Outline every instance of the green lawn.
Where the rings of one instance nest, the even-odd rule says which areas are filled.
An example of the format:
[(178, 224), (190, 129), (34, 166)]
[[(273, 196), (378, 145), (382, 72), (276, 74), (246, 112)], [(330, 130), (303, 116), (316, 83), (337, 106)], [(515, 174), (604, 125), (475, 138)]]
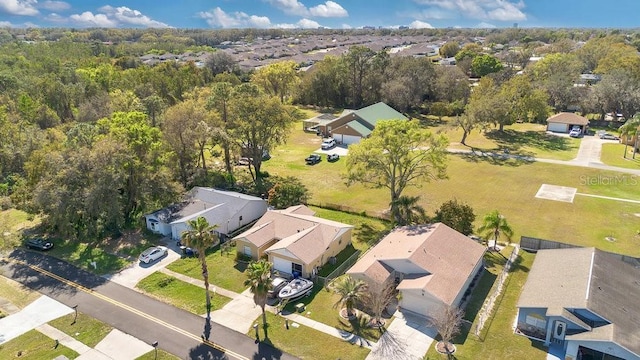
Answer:
[[(546, 349), (538, 343), (513, 333), (512, 325), (517, 311), (516, 304), (535, 255), (521, 251), (519, 259), (514, 265), (501, 294), (498, 299), (492, 315), (487, 321), (479, 339), (470, 329), (475, 329), (477, 318), (474, 313), (474, 320), (472, 326), (465, 326), (463, 333), (454, 340), (457, 350), (454, 357), (458, 360), (487, 359), (516, 359), (539, 360), (546, 359)], [(486, 289), (476, 288), (471, 302), (474, 308), (470, 313), (474, 312), (477, 306), (473, 302), (483, 301), (486, 294)], [(446, 359), (446, 355), (440, 355), (435, 350), (435, 341), (424, 358), (429, 360)], [(496, 269), (500, 268), (504, 262), (496, 258)]]
[(389, 222), (376, 218), (346, 212), (311, 206), (312, 209), (316, 212), (316, 216), (322, 218), (340, 222), (354, 226), (354, 231), (352, 237), (352, 243), (355, 248), (362, 251), (366, 250), (379, 239), (383, 233), (389, 230), (390, 226)]
[(50, 325), (60, 330), (73, 338), (90, 347), (95, 347), (99, 342), (103, 340), (105, 336), (114, 328), (100, 321), (78, 311), (78, 315), (74, 324), (75, 313), (72, 313), (49, 322)]
[(614, 143), (607, 143), (602, 145), (601, 161), (607, 165), (615, 166), (620, 167), (632, 169), (640, 169), (640, 154), (636, 153), (635, 160), (633, 157), (632, 147), (630, 146), (627, 147), (627, 157), (625, 158), (623, 157), (625, 146), (624, 144)]
[(509, 154), (561, 160), (570, 160), (576, 157), (580, 143), (580, 139), (551, 135), (546, 133), (546, 126), (542, 124), (523, 123), (505, 126), (504, 131), (500, 132), (496, 129), (490, 129), (486, 131), (474, 130), (467, 136), (466, 145), (459, 144), (463, 133), (460, 128), (453, 126), (449, 120), (432, 127), (432, 131), (444, 133), (448, 136), (452, 148), (461, 149), (469, 149), (473, 148), (487, 152), (501, 152), (505, 149), (509, 149)]
[[(229, 290), (240, 293), (246, 289), (244, 282), (247, 278), (243, 271), (247, 268), (245, 263), (235, 263), (236, 251), (233, 247), (229, 252), (221, 253), (220, 246), (215, 246), (206, 256), (209, 275), (209, 282), (213, 285)], [(176, 261), (166, 267), (171, 270), (197, 279), (202, 279), (200, 261), (196, 258), (184, 258)]]
[[(160, 300), (177, 307), (199, 315), (206, 313), (205, 291), (204, 289), (177, 279), (171, 276), (159, 272), (156, 272), (141, 280), (136, 286), (147, 294)], [(216, 294), (211, 297), (211, 312), (220, 309), (232, 299)]]
[(19, 283), (10, 279), (0, 276), (0, 298), (5, 299), (20, 309), (21, 309), (28, 305), (37, 299), (42, 295), (35, 291), (33, 291)]
[(158, 351), (157, 349), (157, 357), (155, 351), (155, 350), (147, 353), (135, 359), (138, 360), (179, 360), (180, 358), (163, 350), (159, 349)]
[(17, 231), (29, 228), (38, 225), (40, 221), (39, 217), (31, 215), (23, 211), (15, 209), (8, 209), (10, 210), (0, 211), (0, 217), (7, 226), (15, 231)]
[[(97, 243), (85, 243), (69, 240), (63, 241), (54, 239), (55, 247), (49, 251), (49, 254), (65, 260), (79, 267), (97, 274), (102, 275), (116, 272), (126, 267), (130, 263), (126, 259), (107, 252)], [(89, 263), (95, 261), (97, 266), (95, 270)]]
[[(541, 184), (547, 184), (574, 187), (581, 193), (640, 200), (640, 188), (631, 181), (638, 178), (623, 174), (628, 181), (607, 181), (619, 177), (619, 173), (586, 168), (536, 162), (532, 163), (514, 160), (505, 160), (465, 155), (448, 155), (448, 179), (424, 184), (419, 188), (408, 188), (406, 195), (420, 195), (421, 204), (431, 216), (443, 202), (456, 198), (471, 205), (476, 214), (475, 227), (480, 226), (482, 217), (495, 208), (507, 217), (515, 232), (513, 239), (517, 242), (522, 235), (602, 248), (609, 251), (640, 256), (640, 239), (637, 235), (638, 228), (635, 214), (640, 213), (636, 204), (577, 196), (572, 204), (534, 198)], [(330, 164), (324, 162), (314, 166), (301, 165), (301, 171), (295, 164), (303, 164), (301, 155), (319, 146), (319, 139), (300, 130), (293, 133), (288, 144), (276, 149), (273, 158), (264, 164), (264, 169), (275, 175), (298, 177), (312, 192), (310, 202), (316, 204), (345, 204), (356, 212), (366, 211), (373, 214), (381, 214), (388, 208), (389, 196), (387, 189), (368, 189), (360, 185), (346, 186), (343, 178), (344, 162)], [(612, 234), (618, 240), (612, 243), (603, 239)], [(576, 219), (581, 219), (582, 226), (574, 226)]]
[[(330, 359), (345, 359), (354, 360), (365, 359), (370, 350), (354, 345), (340, 339), (307, 327), (303, 325), (296, 327), (291, 323), (288, 330), (286, 329), (284, 319), (271, 313), (267, 313), (267, 321), (268, 323), (266, 340), (260, 321), (260, 336), (261, 340), (272, 344), (277, 348), (300, 358), (312, 360), (315, 359), (321, 360)], [(252, 328), (246, 335), (254, 337), (255, 333)]]
[(32, 330), (24, 334), (0, 345), (0, 359), (18, 359), (41, 360), (50, 360), (60, 356), (65, 356), (70, 359), (76, 358), (80, 355), (72, 350), (62, 345), (55, 346), (55, 341), (36, 330)]

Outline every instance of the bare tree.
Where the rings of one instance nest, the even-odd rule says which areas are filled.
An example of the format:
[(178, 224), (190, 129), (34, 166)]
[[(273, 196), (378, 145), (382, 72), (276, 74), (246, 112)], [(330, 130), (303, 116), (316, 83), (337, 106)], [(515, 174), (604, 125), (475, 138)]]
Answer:
[(388, 279), (384, 282), (370, 281), (367, 282), (366, 293), (362, 301), (365, 306), (373, 313), (375, 325), (380, 326), (382, 325), (381, 318), (384, 311), (396, 294), (395, 286), (392, 279)]
[(431, 320), (431, 325), (435, 327), (442, 339), (448, 358), (451, 358), (451, 341), (461, 330), (461, 326), (464, 314), (464, 311), (458, 307), (449, 305), (444, 307), (444, 308), (433, 316)]

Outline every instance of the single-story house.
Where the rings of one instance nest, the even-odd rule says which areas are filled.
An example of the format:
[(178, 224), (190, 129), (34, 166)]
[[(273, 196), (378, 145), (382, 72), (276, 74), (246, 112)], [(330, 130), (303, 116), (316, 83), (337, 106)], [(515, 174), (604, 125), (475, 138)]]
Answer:
[(547, 131), (565, 133), (569, 133), (571, 129), (575, 126), (579, 126), (583, 134), (585, 133), (588, 127), (589, 120), (582, 116), (578, 115), (574, 113), (566, 112), (562, 112), (557, 114), (553, 115), (547, 119)]
[(331, 119), (332, 114), (323, 114), (304, 121), (303, 126), (305, 129), (310, 128), (317, 131), (325, 137), (333, 137), (338, 143), (347, 145), (360, 142), (358, 141), (369, 136), (375, 127), (376, 123), (381, 120), (390, 120), (395, 119), (408, 121), (408, 118), (383, 102), (380, 102), (357, 110), (346, 110), (339, 116)]
[(253, 258), (258, 259), (266, 255), (273, 265), (273, 269), (281, 273), (295, 276), (310, 277), (316, 274), (319, 269), (335, 257), (351, 243), (353, 226), (329, 220), (314, 216), (315, 212), (303, 205), (298, 205), (282, 210), (269, 210), (249, 229), (235, 237), (237, 251)]
[(640, 127), (639, 125), (635, 133), (630, 136), (625, 135), (621, 137), (620, 142), (623, 144), (625, 144), (636, 148), (634, 148), (636, 152), (640, 149), (640, 141), (638, 141), (638, 134), (640, 134)]
[(225, 237), (236, 230), (253, 222), (265, 213), (267, 209), (267, 202), (261, 198), (235, 192), (203, 187), (194, 187), (187, 195), (184, 201), (146, 215), (145, 218), (147, 229), (155, 233), (168, 236), (175, 240), (179, 240), (183, 232), (189, 230), (188, 221), (203, 216), (211, 225), (217, 225), (216, 233), (220, 236)]
[(546, 346), (553, 345), (563, 348), (566, 352), (563, 358), (568, 360), (593, 359), (611, 359), (640, 360), (640, 269), (622, 260), (622, 256), (606, 252), (593, 248), (569, 248), (538, 251), (517, 304), (518, 310), (516, 325), (516, 332), (543, 342)]
[(470, 285), (482, 272), (484, 263), (483, 258), (486, 247), (442, 223), (424, 225), (398, 227), (367, 252), (356, 264), (346, 272), (350, 276), (370, 282), (383, 283), (387, 281), (395, 281), (397, 290), (401, 293), (400, 308), (406, 310), (425, 316), (433, 316), (445, 306), (460, 306), (465, 296), (469, 294)]

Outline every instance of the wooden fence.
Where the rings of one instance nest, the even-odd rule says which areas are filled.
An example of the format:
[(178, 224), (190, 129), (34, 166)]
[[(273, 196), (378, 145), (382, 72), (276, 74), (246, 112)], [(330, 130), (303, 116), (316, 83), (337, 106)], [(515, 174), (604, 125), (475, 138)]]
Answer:
[[(522, 236), (520, 242), (520, 248), (524, 250), (530, 251), (534, 251), (549, 249), (579, 248), (582, 246), (570, 244), (554, 241), (535, 238)], [(609, 252), (609, 253), (620, 257), (621, 260), (632, 265), (636, 267), (640, 267), (640, 258), (637, 258), (626, 255), (614, 253)]]

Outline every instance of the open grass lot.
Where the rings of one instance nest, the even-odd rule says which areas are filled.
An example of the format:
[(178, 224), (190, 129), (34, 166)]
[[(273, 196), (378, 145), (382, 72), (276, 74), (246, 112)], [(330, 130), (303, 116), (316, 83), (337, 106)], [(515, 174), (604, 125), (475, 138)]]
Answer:
[(49, 325), (54, 327), (84, 344), (90, 347), (95, 347), (114, 328), (100, 321), (78, 311), (78, 315), (74, 324), (73, 322), (75, 314), (73, 313), (64, 316), (49, 322)]
[[(246, 263), (235, 263), (236, 253), (235, 247), (228, 252), (221, 253), (220, 246), (216, 246), (210, 251), (208, 251), (206, 256), (209, 275), (209, 281), (212, 285), (240, 293), (246, 289), (244, 282), (247, 278), (243, 271), (246, 269)], [(166, 267), (171, 270), (197, 279), (202, 279), (200, 261), (196, 258), (184, 258), (176, 261)]]
[(42, 295), (37, 292), (31, 290), (19, 283), (7, 278), (0, 276), (0, 298), (5, 299), (11, 303), (15, 306), (21, 309), (25, 307), (40, 297)]
[[(576, 196), (573, 204), (534, 198), (541, 184), (547, 184), (574, 187), (581, 193), (640, 200), (640, 186), (634, 185), (632, 181), (618, 181), (612, 184), (610, 180), (622, 176), (629, 180), (638, 178), (614, 172), (562, 165), (461, 155), (449, 155), (448, 179), (424, 184), (421, 188), (411, 188), (406, 191), (406, 195), (421, 195), (421, 205), (432, 215), (443, 202), (455, 198), (472, 206), (477, 216), (476, 227), (480, 225), (482, 216), (495, 208), (504, 214), (514, 229), (514, 242), (523, 235), (587, 246), (596, 246), (605, 250), (640, 256), (640, 238), (637, 234), (637, 204), (601, 199)], [(302, 155), (319, 147), (320, 139), (296, 128), (287, 144), (275, 149), (272, 159), (264, 164), (264, 169), (272, 174), (297, 177), (311, 190), (311, 204), (343, 204), (355, 211), (366, 211), (372, 214), (382, 214), (388, 208), (389, 196), (387, 189), (367, 189), (360, 185), (346, 186), (343, 175), (346, 170), (343, 160), (330, 164), (325, 161), (314, 166), (304, 166)], [(611, 235), (616, 238), (616, 242), (607, 242), (604, 238)]]
[[(190, 284), (163, 273), (155, 272), (139, 282), (136, 287), (142, 290), (147, 294), (177, 307), (199, 315), (206, 313), (205, 290), (195, 285)], [(232, 299), (216, 294), (211, 296), (211, 311), (218, 310)]]
[(311, 208), (316, 212), (316, 216), (327, 219), (355, 226), (352, 237), (352, 243), (355, 249), (363, 251), (367, 250), (372, 244), (379, 240), (381, 234), (390, 229), (390, 222), (376, 218), (355, 214), (312, 206)]
[[(533, 262), (534, 254), (521, 251), (519, 259), (513, 266), (502, 292), (497, 301), (491, 318), (487, 322), (479, 338), (469, 329), (474, 329), (477, 321), (475, 314), (473, 324), (463, 327), (463, 332), (454, 341), (457, 348), (454, 358), (458, 360), (487, 359), (516, 359), (539, 360), (546, 359), (546, 349), (538, 343), (513, 333), (512, 325), (517, 312), (516, 305), (529, 270)], [(424, 358), (429, 360), (446, 359), (446, 355), (438, 354), (435, 350), (435, 341)], [(474, 292), (471, 304), (477, 301), (483, 302), (486, 295), (484, 290), (477, 288)], [(472, 313), (469, 306), (467, 312)]]
[(41, 360), (50, 360), (60, 356), (65, 356), (70, 359), (76, 358), (80, 355), (72, 350), (61, 345), (54, 349), (55, 344), (54, 340), (35, 330), (30, 331), (1, 345), (0, 346), (0, 359), (18, 359)]
[(8, 228), (14, 230), (12, 231), (17, 231), (29, 228), (37, 225), (40, 223), (40, 219), (36, 216), (31, 215), (23, 211), (15, 209), (10, 209), (8, 210), (0, 211), (0, 218)]
[(635, 159), (631, 158), (633, 157), (632, 147), (630, 146), (627, 147), (627, 157), (626, 159), (623, 157), (625, 145), (618, 143), (607, 143), (602, 145), (601, 161), (607, 165), (615, 166), (620, 167), (632, 169), (640, 169), (640, 154), (636, 154)]
[(546, 126), (542, 124), (525, 123), (515, 124), (505, 126), (503, 133), (494, 128), (485, 131), (473, 130), (466, 139), (466, 146), (459, 143), (463, 134), (461, 129), (452, 124), (452, 120), (445, 117), (442, 122), (432, 118), (421, 121), (433, 131), (446, 134), (451, 142), (451, 147), (457, 149), (475, 149), (486, 152), (501, 152), (505, 149), (509, 150), (510, 154), (517, 155), (562, 160), (570, 160), (576, 157), (580, 143), (580, 139), (546, 134)]
[[(294, 327), (290, 321), (289, 331), (286, 329), (284, 318), (275, 315), (271, 313), (267, 313), (267, 320), (268, 324), (267, 333), (269, 337), (265, 338), (260, 320), (260, 339), (273, 345), (279, 349), (303, 359), (315, 360), (336, 359), (345, 359), (354, 360), (365, 359), (370, 350), (347, 342), (332, 336), (302, 325)], [(252, 328), (246, 335), (254, 337), (255, 333)]]

